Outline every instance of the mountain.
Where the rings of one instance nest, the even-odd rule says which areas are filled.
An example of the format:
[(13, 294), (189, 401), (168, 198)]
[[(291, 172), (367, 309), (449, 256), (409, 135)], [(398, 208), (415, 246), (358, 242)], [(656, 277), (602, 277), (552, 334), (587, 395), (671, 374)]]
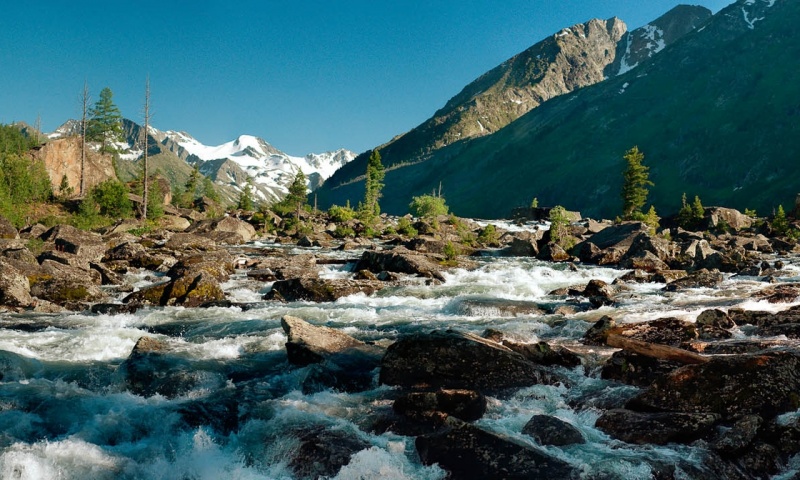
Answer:
[[(796, 27), (800, 22), (800, 2), (793, 0), (740, 0), (717, 13), (701, 27), (666, 48), (631, 71), (546, 102), (493, 135), (457, 143), (437, 151), (428, 161), (388, 171), (382, 206), (388, 212), (405, 212), (410, 196), (428, 192), (442, 183), (447, 202), (458, 215), (485, 217), (506, 217), (513, 206), (528, 205), (535, 196), (541, 204), (561, 204), (589, 215), (613, 217), (619, 214), (624, 152), (636, 144), (644, 153), (654, 184), (649, 199), (662, 214), (679, 210), (681, 194), (699, 195), (705, 205), (720, 204), (741, 209), (750, 208), (768, 215), (777, 204), (792, 205), (798, 190), (796, 179), (800, 177), (800, 90), (794, 81), (800, 48)], [(360, 184), (341, 185), (334, 199), (358, 196)]]
[[(628, 34), (626, 25), (619, 19), (600, 20), (596, 19), (564, 29), (545, 39), (486, 73), (468, 85), (431, 118), (412, 130), (379, 147), (384, 165), (388, 168), (424, 162), (432, 157), (436, 151), (444, 147), (473, 138), (490, 135), (549, 100), (587, 86), (595, 84), (631, 65), (653, 55), (699, 25), (711, 16), (711, 12), (703, 7), (682, 6), (674, 9), (649, 25)], [(330, 191), (338, 186), (358, 180), (365, 173), (369, 151), (332, 175), (320, 191), (321, 196), (344, 204), (343, 196)]]
[[(308, 180), (309, 189), (314, 190), (338, 168), (355, 158), (355, 154), (345, 149), (319, 154), (309, 154), (304, 157), (293, 157), (277, 149), (259, 137), (243, 135), (232, 141), (218, 146), (206, 146), (184, 131), (162, 131), (149, 126), (147, 146), (150, 170), (162, 173), (173, 186), (183, 186), (190, 175), (195, 164), (204, 175), (213, 179), (221, 196), (227, 203), (235, 203), (248, 179), (252, 179), (254, 195), (264, 201), (271, 202), (280, 200), (288, 191), (288, 187), (299, 169), (303, 171)], [(143, 126), (124, 118), (123, 123), (124, 140), (114, 146), (120, 151), (118, 168), (124, 180), (130, 180), (139, 174), (138, 162), (144, 153), (141, 144)], [(79, 134), (80, 121), (70, 120), (47, 136), (53, 139)]]

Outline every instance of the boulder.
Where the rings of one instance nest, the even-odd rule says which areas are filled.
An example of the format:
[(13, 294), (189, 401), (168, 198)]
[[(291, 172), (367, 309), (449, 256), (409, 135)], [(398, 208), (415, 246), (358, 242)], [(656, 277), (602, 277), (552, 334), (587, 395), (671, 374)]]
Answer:
[(87, 264), (90, 262), (99, 262), (103, 257), (107, 249), (107, 245), (99, 234), (83, 231), (69, 225), (64, 224), (53, 227), (42, 235), (42, 239), (47, 242), (53, 242), (55, 246), (55, 250), (76, 256), (83, 262)]
[(107, 250), (102, 259), (103, 262), (116, 261), (122, 260), (127, 261), (132, 261), (146, 254), (147, 253), (147, 249), (137, 241), (131, 241), (127, 242), (121, 243)]
[(100, 272), (92, 270), (86, 270), (61, 264), (50, 260), (45, 260), (42, 264), (39, 272), (28, 276), (30, 284), (30, 292), (32, 296), (64, 306), (77, 304), (82, 302), (95, 303), (103, 300), (108, 297), (98, 286), (102, 281)]
[(800, 295), (800, 284), (794, 283), (784, 283), (782, 284), (772, 285), (761, 290), (752, 295), (757, 298), (766, 300), (770, 303), (787, 303), (794, 302)]
[(216, 242), (206, 236), (188, 233), (174, 233), (164, 245), (169, 250), (177, 251), (198, 250), (213, 250), (217, 249)]
[(217, 250), (219, 251), (207, 252), (183, 258), (176, 263), (167, 271), (167, 275), (173, 279), (189, 276), (195, 276), (200, 273), (204, 273), (219, 282), (225, 282), (234, 271), (233, 258), (226, 250)]
[(608, 334), (615, 334), (645, 342), (678, 347), (685, 342), (698, 338), (697, 327), (694, 323), (670, 317), (645, 322), (631, 323), (616, 326), (607, 331), (606, 339)]
[(570, 261), (572, 258), (570, 254), (559, 244), (551, 241), (544, 244), (541, 248), (537, 258), (541, 260), (555, 262), (561, 262)]
[(536, 232), (515, 232), (511, 241), (508, 246), (504, 251), (512, 256), (536, 257), (539, 253), (538, 242), (543, 238), (543, 231), (538, 231)]
[(264, 300), (325, 302), (332, 302), (344, 297), (360, 293), (371, 295), (386, 286), (380, 281), (337, 279), (303, 278), (276, 281), (269, 292), (264, 296)]
[(732, 208), (714, 207), (708, 207), (706, 211), (705, 219), (707, 222), (704, 229), (727, 228), (737, 231), (750, 228), (753, 224), (754, 219)]
[(558, 418), (547, 415), (535, 415), (526, 423), (521, 432), (532, 437), (541, 445), (565, 446), (570, 445), (587, 443), (580, 431), (572, 425)]
[(610, 226), (593, 235), (590, 239), (579, 246), (580, 259), (585, 262), (603, 265), (608, 264), (615, 264), (619, 262), (631, 247), (635, 238), (640, 234), (649, 232), (649, 228), (646, 224), (639, 222), (626, 222), (621, 224)]
[(644, 392), (630, 402), (631, 408), (649, 411), (670, 411), (690, 413), (717, 413), (728, 419), (741, 415), (757, 414), (766, 419), (770, 419), (782, 413), (795, 410), (800, 406), (797, 392), (800, 388), (800, 353), (783, 350), (776, 350), (761, 353), (731, 356), (713, 357), (709, 363), (685, 366), (657, 380)]
[(444, 282), (444, 277), (441, 272), (441, 266), (437, 263), (429, 256), (410, 251), (401, 247), (388, 251), (365, 251), (356, 266), (354, 271), (358, 271), (366, 269), (374, 273), (387, 272), (403, 273), (437, 279)]
[(712, 309), (708, 310), (705, 310), (698, 315), (695, 324), (701, 327), (715, 327), (725, 329), (729, 329), (735, 327), (735, 323), (726, 312), (718, 309)]
[(297, 479), (316, 480), (322, 478), (333, 478), (343, 466), (347, 465), (354, 454), (372, 446), (351, 432), (332, 426), (301, 426), (288, 431), (289, 435), (297, 440), (298, 445), (291, 450), (288, 464)]
[(606, 345), (607, 338), (612, 329), (616, 328), (617, 324), (615, 320), (608, 316), (604, 316), (592, 325), (583, 336), (582, 343), (587, 345), (604, 346)]
[(471, 390), (443, 389), (433, 392), (414, 392), (405, 394), (397, 398), (393, 405), (394, 411), (403, 415), (414, 417), (429, 412), (441, 412), (447, 415), (452, 416), (464, 421), (474, 421), (480, 419), (485, 413), (487, 406), (487, 398), (479, 392)]
[(510, 349), (524, 356), (528, 360), (540, 365), (549, 366), (562, 366), (571, 368), (582, 365), (580, 357), (568, 349), (561, 346), (552, 346), (546, 342), (542, 341), (535, 343), (525, 343), (517, 342), (511, 339), (502, 338), (502, 333), (498, 339), (495, 335), (489, 336), (486, 334), (491, 332), (484, 332), (483, 336), (497, 342)]
[(0, 258), (0, 305), (16, 307), (28, 307), (33, 301), (30, 291), (30, 286), (29, 279), (19, 270), (6, 260)]
[(195, 223), (191, 228), (187, 230), (189, 233), (204, 234), (219, 243), (238, 244), (249, 242), (256, 236), (255, 228), (250, 224), (244, 221), (230, 216), (220, 218), (205, 220)]
[(730, 456), (739, 453), (748, 448), (756, 437), (764, 420), (759, 415), (746, 415), (735, 420), (731, 426), (720, 434), (711, 444), (712, 449), (721, 454)]
[(604, 412), (597, 420), (595, 426), (613, 437), (629, 443), (638, 444), (656, 444), (663, 445), (669, 443), (689, 443), (710, 433), (712, 428), (721, 418), (719, 414), (709, 413), (677, 413), (673, 412), (655, 413), (644, 413), (623, 409), (615, 409)]
[(641, 387), (646, 387), (653, 383), (656, 379), (681, 367), (686, 364), (672, 360), (659, 359), (624, 350), (620, 350), (614, 353), (603, 366), (601, 372), (601, 378)]
[(4, 217), (0, 216), (0, 239), (19, 239), (20, 236), (18, 231), (9, 220)]
[(152, 337), (144, 336), (139, 339), (128, 357), (118, 368), (119, 373), (125, 381), (126, 388), (133, 394), (148, 397), (158, 394), (170, 398), (184, 394), (196, 385), (200, 374), (184, 359), (172, 354), (170, 347), (166, 342)]
[(499, 298), (469, 298), (461, 300), (456, 300), (455, 312), (460, 315), (471, 316), (493, 316), (506, 317), (536, 315), (542, 315), (546, 312), (536, 302), (517, 300), (510, 300)]
[(317, 258), (311, 254), (289, 255), (289, 256), (281, 254), (262, 257), (258, 259), (252, 270), (248, 273), (248, 277), (263, 281), (287, 280), (297, 278), (317, 278), (319, 275), (319, 269), (317, 266)]
[(720, 284), (723, 280), (723, 275), (718, 270), (710, 271), (706, 269), (702, 269), (689, 274), (685, 277), (672, 281), (665, 286), (665, 291), (677, 291), (690, 288), (713, 288)]
[(313, 363), (318, 363), (336, 355), (356, 351), (368, 355), (380, 356), (384, 351), (378, 347), (368, 345), (338, 330), (327, 327), (313, 325), (297, 317), (287, 315), (282, 317), (281, 322), (282, 327), (287, 336), (286, 346), (289, 362), (298, 365), (307, 365)]
[(492, 391), (510, 388), (518, 388), (543, 383), (549, 384), (558, 383), (561, 379), (508, 348), (493, 342), (468, 333), (447, 330), (405, 335), (389, 347), (381, 363), (380, 383), (405, 387), (425, 386), (439, 388), (471, 389)]
[(191, 225), (191, 221), (185, 218), (175, 215), (164, 215), (159, 222), (161, 227), (169, 231), (178, 232), (182, 232), (188, 229)]
[(531, 478), (541, 478), (564, 479), (578, 478), (578, 472), (567, 463), (547, 453), (510, 439), (487, 431), (449, 416), (445, 421), (445, 427), (437, 432), (416, 438), (416, 447), (423, 465), (437, 464), (449, 472), (452, 478), (518, 479)]
[(598, 279), (591, 279), (583, 291), (583, 295), (588, 298), (592, 305), (597, 308), (607, 305), (613, 305), (615, 302), (614, 296), (615, 292), (614, 288), (603, 281)]
[(642, 270), (648, 272), (657, 272), (670, 269), (668, 265), (654, 254), (648, 251), (644, 251), (631, 255), (627, 255), (622, 259), (620, 260), (619, 267), (625, 269), (631, 269)]

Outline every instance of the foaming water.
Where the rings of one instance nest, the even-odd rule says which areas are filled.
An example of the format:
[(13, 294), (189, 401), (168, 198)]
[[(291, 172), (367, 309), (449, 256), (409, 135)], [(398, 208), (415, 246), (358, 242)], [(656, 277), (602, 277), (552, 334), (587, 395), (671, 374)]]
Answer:
[[(692, 321), (706, 308), (778, 311), (798, 303), (774, 305), (751, 297), (765, 285), (752, 279), (729, 277), (717, 289), (693, 289), (678, 293), (663, 292), (663, 284), (628, 284), (617, 293), (617, 306), (573, 313), (547, 314), (552, 305), (577, 305), (582, 300), (549, 294), (557, 288), (585, 285), (592, 278), (611, 283), (626, 271), (604, 268), (545, 263), (532, 259), (492, 257), (478, 259), (478, 269), (448, 271), (445, 283), (429, 285), (426, 279), (411, 279), (370, 296), (357, 294), (328, 303), (297, 302), (286, 304), (261, 300), (272, 284), (251, 280), (240, 270), (223, 285), (231, 301), (245, 305), (196, 309), (178, 307), (146, 308), (132, 314), (102, 315), (68, 313), (55, 315), (2, 314), (0, 350), (0, 477), (20, 479), (294, 479), (291, 461), (304, 429), (319, 428), (339, 432), (364, 444), (333, 479), (442, 479), (447, 475), (437, 466), (421, 466), (412, 437), (372, 431), (390, 409), (395, 390), (377, 383), (377, 371), (367, 373), (372, 382), (362, 393), (346, 393), (308, 382), (317, 372), (314, 366), (296, 367), (287, 362), (281, 316), (294, 315), (317, 325), (333, 327), (359, 339), (385, 345), (404, 334), (451, 328), (478, 334), (492, 327), (526, 343), (541, 340), (575, 346), (592, 323), (606, 314), (625, 324), (672, 316)], [(623, 404), (639, 392), (638, 388), (601, 380), (595, 368), (587, 375), (582, 368), (558, 370), (569, 385), (535, 385), (501, 397), (490, 397), (487, 414), (476, 424), (571, 463), (585, 478), (650, 479), (658, 465), (677, 464), (700, 468), (702, 454), (687, 446), (636, 446), (613, 440), (593, 426), (605, 407)], [(169, 352), (152, 375), (166, 375), (170, 393), (147, 393), (146, 388), (136, 389), (127, 376), (126, 360), (137, 340), (145, 334), (166, 342)], [(535, 414), (553, 415), (576, 427), (588, 443), (566, 447), (545, 447), (520, 432), (527, 421)], [(337, 260), (318, 267), (322, 278), (349, 278), (357, 252), (314, 252)], [(164, 280), (162, 275), (147, 272), (130, 276), (139, 287)], [(310, 251), (294, 247), (262, 244), (294, 253)], [(800, 273), (800, 267), (786, 258), (786, 271)], [(800, 460), (795, 459), (789, 468), (800, 469)]]

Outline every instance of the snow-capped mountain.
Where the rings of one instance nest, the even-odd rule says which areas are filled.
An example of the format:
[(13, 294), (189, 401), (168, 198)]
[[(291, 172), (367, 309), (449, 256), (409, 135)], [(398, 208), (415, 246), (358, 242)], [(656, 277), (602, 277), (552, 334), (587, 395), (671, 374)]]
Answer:
[[(247, 183), (248, 176), (253, 184), (255, 196), (264, 201), (273, 202), (282, 199), (288, 192), (288, 188), (299, 169), (306, 175), (309, 190), (315, 190), (340, 167), (354, 159), (356, 155), (345, 149), (318, 154), (312, 153), (302, 157), (291, 156), (277, 149), (259, 137), (244, 134), (232, 141), (216, 146), (207, 146), (183, 131), (162, 131), (149, 126), (147, 147), (151, 158), (163, 153), (172, 158), (177, 158), (190, 165), (197, 165), (201, 173), (211, 178), (219, 188), (221, 194), (229, 201), (234, 201)], [(124, 140), (115, 144), (121, 160), (136, 161), (143, 155), (142, 126), (124, 118), (123, 123)], [(79, 121), (70, 120), (47, 136), (52, 139), (80, 134)]]

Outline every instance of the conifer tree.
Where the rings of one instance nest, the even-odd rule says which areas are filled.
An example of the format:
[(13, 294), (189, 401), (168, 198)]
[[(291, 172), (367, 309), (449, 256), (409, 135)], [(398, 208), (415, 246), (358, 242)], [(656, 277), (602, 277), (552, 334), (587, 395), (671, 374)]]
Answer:
[(307, 204), (307, 191), (306, 178), (302, 170), (298, 170), (298, 171), (291, 185), (290, 185), (288, 194), (284, 201), (289, 211), (295, 211), (299, 219), (302, 208)]
[(634, 146), (633, 148), (626, 152), (624, 156), (627, 166), (625, 171), (622, 190), (623, 208), (623, 217), (628, 220), (634, 219), (642, 215), (641, 209), (645, 205), (649, 191), (647, 187), (655, 185), (649, 179), (649, 167), (643, 165), (644, 154), (638, 150), (638, 146)]
[(240, 194), (237, 204), (237, 209), (248, 211), (252, 211), (254, 208), (254, 204), (252, 190), (252, 180), (249, 176), (246, 183), (244, 188)]
[(377, 149), (370, 154), (367, 166), (365, 185), (365, 196), (359, 212), (362, 220), (366, 223), (372, 223), (380, 214), (379, 200), (382, 196), (381, 191), (384, 185), (383, 182), (385, 175), (384, 167), (381, 162), (381, 156)]
[(100, 92), (100, 97), (90, 110), (90, 117), (87, 134), (89, 141), (101, 142), (101, 151), (106, 152), (113, 152), (114, 148), (109, 145), (115, 141), (121, 141), (123, 136), (122, 123), (122, 117), (119, 109), (113, 102), (113, 92), (107, 87)]
[(218, 192), (217, 192), (213, 182), (209, 176), (203, 176), (202, 185), (203, 194), (209, 199), (215, 202), (219, 202), (220, 198)]
[(789, 223), (782, 205), (779, 205), (775, 214), (772, 221), (771, 225), (773, 230), (780, 235), (784, 235), (788, 232), (789, 228)]

